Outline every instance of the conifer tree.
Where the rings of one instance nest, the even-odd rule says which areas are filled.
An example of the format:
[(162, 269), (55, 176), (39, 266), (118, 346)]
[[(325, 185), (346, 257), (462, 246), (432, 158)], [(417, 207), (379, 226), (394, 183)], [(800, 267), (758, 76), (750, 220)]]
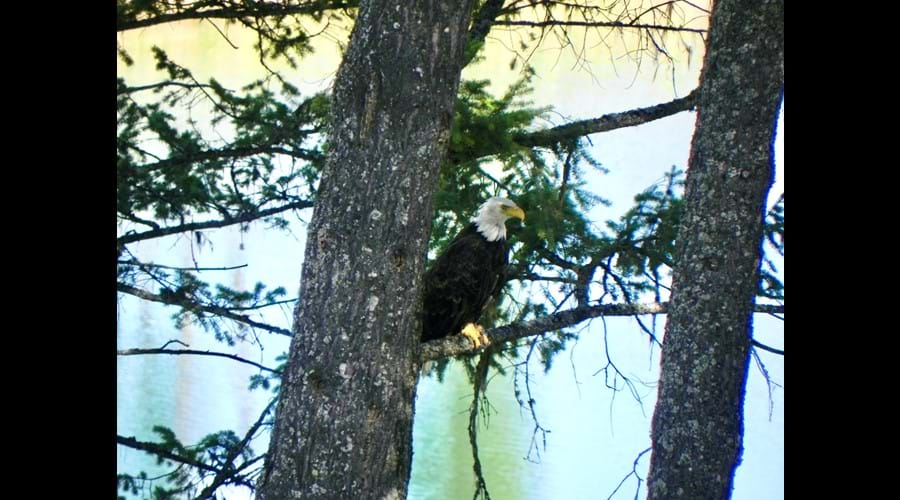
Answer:
[[(638, 334), (646, 335), (652, 350), (662, 341), (639, 315), (665, 313), (672, 271), (680, 265), (679, 234), (685, 234), (684, 165), (669, 170), (664, 181), (636, 194), (634, 208), (602, 227), (587, 215), (592, 208), (606, 203), (603, 192), (586, 183), (587, 174), (605, 171), (589, 147), (590, 135), (645, 123), (690, 110), (744, 88), (722, 85), (651, 106), (581, 121), (558, 123), (550, 108), (536, 107), (529, 101), (537, 76), (526, 57), (553, 37), (570, 42), (579, 29), (626, 33), (638, 39), (638, 51), (671, 65), (669, 46), (706, 35), (705, 12), (692, 2), (667, 2), (659, 7), (625, 2), (468, 0), (445, 12), (441, 2), (368, 2), (317, 0), (282, 2), (230, 1), (167, 2), (118, 0), (117, 31), (159, 36), (152, 28), (177, 23), (212, 22), (228, 47), (228, 28), (252, 31), (264, 76), (233, 90), (214, 78), (202, 79), (161, 48), (151, 51), (159, 80), (139, 85), (117, 76), (117, 289), (121, 295), (166, 305), (178, 325), (197, 325), (223, 344), (219, 353), (174, 346), (120, 346), (119, 356), (216, 356), (258, 368), (249, 389), (269, 391), (271, 400), (247, 431), (217, 430), (195, 443), (184, 443), (169, 427), (153, 426), (154, 440), (118, 435), (118, 445), (150, 454), (169, 467), (165, 477), (152, 480), (142, 471), (118, 471), (119, 492), (163, 498), (209, 498), (226, 486), (246, 487), (269, 499), (300, 491), (303, 497), (404, 496), (409, 475), (415, 382), (422, 364), (440, 376), (452, 358), (464, 362), (474, 387), (473, 422), (478, 413), (479, 394), (490, 371), (504, 369), (500, 360), (537, 353), (547, 368), (578, 334), (571, 327), (600, 316), (633, 316)], [(528, 215), (528, 223), (516, 227), (505, 296), (482, 318), (493, 344), (483, 351), (452, 338), (417, 345), (415, 331), (420, 274), (487, 196), (512, 195)], [(200, 246), (215, 240), (218, 229), (262, 224), (274, 231), (290, 231), (296, 213), (307, 219), (312, 210), (302, 294), (294, 324), (268, 322), (262, 312), (272, 307), (294, 307), (299, 298), (286, 289), (261, 283), (238, 289), (205, 280), (203, 261), (185, 269), (143, 259), (139, 243), (184, 237)], [(772, 253), (783, 255), (783, 197), (758, 221), (765, 246), (758, 279), (745, 276), (755, 312), (783, 313), (783, 286)], [(347, 41), (351, 27), (358, 40), (349, 45), (333, 90), (307, 96), (276, 63), (302, 69), (318, 35)], [(491, 92), (490, 81), (460, 79), (461, 67), (481, 59), (489, 32), (514, 29), (522, 41), (509, 67), (522, 77), (502, 93)], [(259, 335), (281, 335), (305, 343), (279, 359), (280, 366), (264, 366), (236, 354), (232, 347)], [(316, 421), (315, 410), (336, 404), (335, 396), (349, 398), (330, 426), (321, 418), (315, 432), (329, 438), (288, 457), (285, 451), (302, 443), (302, 435), (285, 430)], [(359, 291), (349, 287), (339, 301), (324, 301), (323, 279), (346, 272)], [(470, 426), (478, 495), (490, 495), (478, 462), (476, 426)], [(383, 341), (337, 348), (343, 330)], [(390, 269), (396, 281), (369, 282), (353, 273), (362, 268), (383, 278)], [(275, 427), (270, 453), (250, 445)], [(136, 63), (126, 46), (117, 47), (123, 65)], [(749, 355), (757, 348), (783, 353), (747, 337)], [(512, 292), (532, 283), (537, 292), (524, 298)], [(432, 33), (438, 33), (440, 55), (429, 52)], [(767, 28), (783, 37), (783, 19)], [(363, 247), (384, 258), (366, 260)], [(358, 229), (350, 236), (337, 230), (350, 225)], [(381, 357), (362, 358), (383, 345)], [(379, 381), (390, 381), (392, 389), (377, 389)], [(406, 218), (402, 228), (384, 224)], [(389, 164), (401, 173), (383, 175)]]

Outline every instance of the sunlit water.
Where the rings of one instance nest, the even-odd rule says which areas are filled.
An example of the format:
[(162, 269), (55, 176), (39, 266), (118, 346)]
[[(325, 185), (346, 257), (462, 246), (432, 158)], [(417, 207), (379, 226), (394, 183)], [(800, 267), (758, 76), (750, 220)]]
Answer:
[[(632, 468), (633, 461), (649, 444), (649, 426), (655, 400), (658, 353), (630, 319), (615, 318), (605, 321), (610, 359), (634, 382), (640, 404), (610, 371), (596, 373), (607, 364), (602, 320), (595, 320), (581, 331), (581, 339), (557, 356), (548, 374), (537, 361), (530, 365), (531, 389), (538, 423), (547, 430), (546, 447), (528, 408), (521, 408), (514, 397), (514, 370), (510, 367), (506, 376), (493, 376), (487, 389), (491, 407), (489, 420), (479, 428), (479, 449), (488, 489), (494, 499), (606, 499)], [(153, 425), (170, 426), (184, 443), (191, 444), (211, 432), (232, 428), (241, 436), (254, 422), (268, 399), (262, 391), (247, 392), (248, 379), (257, 369), (223, 359), (188, 356), (131, 356), (118, 358), (118, 434), (150, 441), (158, 439), (150, 430)], [(449, 367), (442, 383), (433, 377), (422, 377), (418, 389), (414, 435), (414, 458), (409, 494), (410, 499), (471, 499), (475, 484), (467, 428), (472, 391), (461, 365)], [(769, 421), (768, 391), (758, 371), (751, 367), (746, 414), (746, 452), (736, 480), (735, 499), (783, 498), (783, 392), (776, 389), (773, 419)], [(175, 338), (197, 349), (230, 350), (196, 327), (176, 330), (170, 317), (175, 310), (124, 296), (119, 303), (119, 348), (158, 347)], [(299, 260), (287, 259), (281, 262), (254, 259), (254, 253), (263, 244), (251, 244), (258, 235), (250, 232), (241, 251), (238, 237), (218, 239), (216, 251), (203, 255), (213, 261), (206, 265), (233, 265), (253, 261), (256, 278), (275, 285), (299, 280)], [(289, 339), (262, 333), (264, 351), (247, 343), (236, 349), (243, 357), (274, 367), (274, 357), (287, 349)], [(119, 446), (117, 456), (119, 472), (145, 471), (152, 477), (163, 472), (147, 454)], [(184, 242), (174, 246), (170, 243), (145, 245), (148, 259), (169, 264), (186, 264), (191, 255)], [(275, 242), (298, 249), (302, 242), (267, 233), (265, 248)], [(631, 476), (613, 498), (633, 498), (637, 480)], [(288, 326), (289, 311), (269, 311), (267, 320)], [(768, 366), (777, 380), (784, 381), (779, 362)], [(644, 455), (636, 469), (645, 478), (649, 455)], [(246, 491), (229, 490), (226, 498), (246, 498)], [(254, 452), (265, 452), (267, 442), (254, 442)], [(225, 283), (234, 285), (235, 276), (228, 276)], [(524, 377), (520, 374), (520, 389), (524, 391)], [(607, 382), (622, 390), (608, 389)], [(663, 319), (657, 324), (661, 334)]]

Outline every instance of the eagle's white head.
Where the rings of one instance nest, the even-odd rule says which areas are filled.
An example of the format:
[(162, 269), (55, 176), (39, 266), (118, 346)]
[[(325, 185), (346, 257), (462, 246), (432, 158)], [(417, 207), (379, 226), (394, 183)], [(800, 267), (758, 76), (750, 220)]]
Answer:
[(513, 216), (525, 222), (525, 212), (512, 201), (506, 198), (498, 197), (492, 197), (484, 202), (480, 207), (477, 215), (474, 219), (477, 229), (487, 240), (491, 242), (506, 238), (506, 232), (505, 221)]

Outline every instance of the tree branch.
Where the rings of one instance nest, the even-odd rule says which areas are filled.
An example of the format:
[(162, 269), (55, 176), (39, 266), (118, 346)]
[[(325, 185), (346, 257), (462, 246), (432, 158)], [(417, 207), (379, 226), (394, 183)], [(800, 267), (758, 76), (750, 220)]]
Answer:
[(754, 339), (752, 339), (750, 343), (754, 346), (772, 353), (784, 356), (784, 350), (780, 350), (766, 345), (761, 343)]
[[(531, 389), (530, 366), (531, 358), (540, 339), (535, 338), (530, 341), (529, 350), (522, 365), (524, 365), (525, 388), (527, 396), (527, 401), (523, 401), (517, 397), (520, 407), (524, 407), (526, 402), (534, 425), (528, 452), (524, 458), (529, 461), (535, 463), (539, 463), (542, 449), (546, 451), (546, 442), (547, 436), (551, 431), (540, 424), (536, 411), (536, 400), (533, 396)], [(538, 447), (537, 439), (538, 433), (540, 433), (542, 446)], [(531, 458), (533, 451), (536, 455), (536, 459)]]
[[(595, 118), (577, 121), (544, 130), (514, 134), (512, 140), (519, 145), (525, 147), (552, 147), (560, 143), (567, 142), (589, 135), (644, 124), (682, 112), (694, 109), (699, 98), (699, 87), (686, 96), (664, 103), (617, 113), (612, 113)], [(454, 164), (489, 156), (500, 151), (486, 147), (478, 152), (477, 157), (454, 156), (450, 159)]]
[(520, 145), (528, 147), (549, 147), (559, 143), (592, 134), (643, 124), (682, 112), (694, 109), (699, 97), (699, 87), (686, 96), (678, 99), (648, 107), (635, 109), (623, 112), (604, 115), (598, 118), (577, 121), (549, 129), (516, 135), (513, 140)]
[(478, 51), (472, 49), (474, 44), (482, 44), (491, 28), (495, 23), (497, 17), (501, 14), (503, 6), (505, 0), (487, 0), (473, 16), (472, 24), (468, 34), (468, 43), (471, 51), (467, 54), (463, 66), (467, 66), (475, 57)]
[(206, 312), (246, 324), (252, 327), (287, 336), (292, 336), (292, 333), (286, 329), (255, 321), (243, 315), (234, 313), (224, 307), (204, 305), (199, 303), (187, 301), (182, 301), (175, 298), (170, 298), (157, 294), (152, 293), (123, 283), (117, 283), (117, 290), (143, 299), (155, 302), (182, 307), (190, 311), (199, 311)]
[(122, 356), (154, 354), (185, 355), (195, 355), (221, 357), (231, 359), (243, 363), (248, 364), (263, 370), (280, 375), (281, 370), (272, 369), (257, 363), (232, 354), (206, 350), (207, 351), (187, 349), (158, 349), (136, 348), (131, 349), (117, 350), (117, 355)]
[(225, 484), (236, 475), (239, 469), (234, 469), (233, 462), (238, 456), (247, 446), (252, 438), (262, 425), (266, 417), (275, 405), (278, 397), (272, 399), (260, 415), (256, 422), (249, 429), (240, 443), (233, 449), (229, 453), (222, 468), (216, 474), (211, 484), (202, 491), (198, 498), (213, 498), (213, 493), (216, 489)]
[(128, 94), (148, 90), (154, 90), (166, 87), (167, 86), (175, 86), (188, 89), (201, 88), (212, 88), (211, 85), (196, 83), (187, 83), (175, 81), (163, 81), (157, 83), (131, 87), (125, 86), (118, 87), (116, 94), (118, 95), (123, 94)]
[(193, 459), (175, 454), (159, 444), (139, 441), (133, 437), (125, 437), (117, 435), (116, 438), (118, 444), (150, 453), (166, 459), (192, 466), (202, 470), (218, 473), (219, 470), (204, 463)]
[(152, 229), (157, 230), (161, 227), (154, 221), (141, 218), (130, 212), (120, 211), (118, 212), (127, 220), (147, 226), (151, 227)]
[(755, 304), (753, 307), (753, 312), (756, 313), (779, 314), (784, 314), (784, 305), (766, 304)]
[(498, 26), (523, 26), (541, 28), (559, 26), (573, 27), (574, 26), (602, 28), (642, 29), (679, 32), (687, 32), (705, 35), (708, 30), (692, 28), (661, 25), (649, 24), (632, 24), (620, 22), (608, 21), (582, 21), (562, 20), (528, 21), (498, 20), (494, 24)]
[(561, 268), (573, 271), (577, 271), (578, 267), (576, 264), (570, 262), (563, 259), (552, 252), (548, 250), (542, 247), (536, 249), (538, 255), (548, 261), (548, 262)]
[(311, 201), (302, 200), (291, 203), (263, 210), (247, 212), (232, 218), (184, 224), (136, 233), (129, 233), (117, 238), (117, 245), (129, 244), (138, 241), (162, 237), (174, 234), (199, 230), (225, 227), (236, 224), (248, 222), (290, 210), (310, 208), (315, 204)]
[[(280, 154), (308, 161), (318, 161), (322, 159), (322, 155), (314, 151), (299, 149), (289, 149), (269, 144), (263, 144), (254, 146), (238, 147), (226, 149), (213, 149), (188, 153), (178, 156), (166, 158), (150, 164), (141, 165), (136, 168), (143, 172), (156, 170), (171, 166), (208, 160), (242, 158), (262, 154)], [(303, 135), (314, 134), (316, 130), (309, 129), (299, 132)]]
[(116, 28), (119, 32), (161, 24), (185, 20), (220, 19), (235, 19), (294, 15), (309, 14), (330, 9), (344, 9), (356, 6), (357, 2), (336, 0), (331, 2), (319, 1), (313, 1), (296, 5), (289, 5), (273, 2), (248, 2), (251, 7), (237, 6), (228, 6), (216, 8), (206, 8), (213, 5), (217, 5), (222, 2), (200, 2), (189, 8), (179, 11), (159, 14), (142, 18), (127, 18), (120, 16), (117, 20)]
[[(591, 318), (602, 316), (630, 316), (646, 314), (666, 314), (669, 302), (661, 303), (631, 304), (610, 304), (585, 307), (583, 306), (544, 316), (528, 321), (518, 322), (484, 331), (492, 345), (510, 342), (518, 339), (536, 335), (549, 331), (569, 327)], [(420, 361), (425, 362), (453, 356), (470, 355), (481, 350), (474, 348), (468, 339), (460, 335), (453, 335), (421, 344)], [(757, 313), (784, 313), (784, 305), (753, 305), (753, 311)]]
[(637, 480), (637, 484), (635, 492), (635, 498), (637, 498), (641, 485), (644, 480), (639, 474), (637, 470), (638, 464), (641, 458), (647, 453), (651, 451), (651, 448), (647, 448), (638, 454), (633, 463), (632, 471), (625, 476), (611, 493), (607, 499), (607, 500), (611, 500), (618, 490), (620, 489), (627, 479), (633, 475)]
[(485, 500), (490, 500), (490, 495), (488, 491), (479, 456), (477, 441), (477, 419), (480, 409), (486, 419), (490, 408), (481, 408), (480, 401), (489, 404), (486, 394), (487, 377), (491, 359), (495, 350), (492, 349), (481, 353), (475, 371), (473, 386), (474, 395), (469, 411), (469, 422), (468, 431), (470, 444), (473, 456), (473, 469), (476, 479), (476, 490), (473, 496), (473, 500), (477, 500), (480, 496)]
[(122, 265), (128, 265), (141, 267), (142, 266), (165, 269), (187, 271), (194, 271), (198, 272), (203, 271), (229, 271), (248, 267), (248, 264), (243, 264), (234, 266), (218, 267), (179, 267), (146, 262), (140, 262), (135, 259), (129, 261), (117, 260), (117, 264)]

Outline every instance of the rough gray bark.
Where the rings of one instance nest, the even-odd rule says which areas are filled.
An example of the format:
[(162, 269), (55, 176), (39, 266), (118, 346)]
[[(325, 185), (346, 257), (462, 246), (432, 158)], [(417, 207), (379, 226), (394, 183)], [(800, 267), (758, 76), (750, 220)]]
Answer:
[(715, 5), (701, 86), (697, 123), (687, 175), (684, 211), (677, 244), (672, 296), (662, 354), (662, 370), (652, 428), (653, 449), (648, 480), (649, 499), (723, 499), (731, 496), (734, 472), (742, 452), (742, 415), (752, 329), (751, 312), (758, 283), (765, 199), (773, 178), (773, 142), (778, 111), (783, 96), (784, 0), (720, 0)]
[(274, 500), (292, 498), (405, 498), (411, 464), (413, 407), (418, 369), (420, 285), (432, 215), (432, 196), (449, 138), (449, 130), (462, 64), (472, 0), (373, 0), (361, 3), (356, 24), (333, 90), (330, 148), (309, 230), (293, 336), (266, 465), (259, 485), (258, 498)]

